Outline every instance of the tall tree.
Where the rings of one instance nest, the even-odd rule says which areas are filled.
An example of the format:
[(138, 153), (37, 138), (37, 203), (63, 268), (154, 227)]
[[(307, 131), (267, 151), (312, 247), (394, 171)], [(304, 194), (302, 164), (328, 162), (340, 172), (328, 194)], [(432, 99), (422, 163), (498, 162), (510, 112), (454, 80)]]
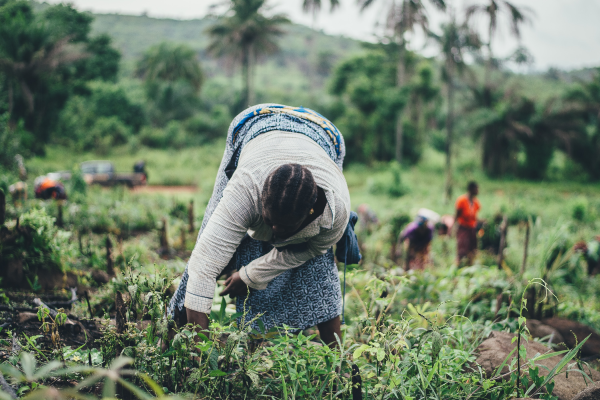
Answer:
[[(323, 1), (319, 0), (304, 0), (302, 5), (304, 12), (311, 13), (313, 14), (313, 18), (315, 18), (316, 14), (321, 10)], [(333, 11), (340, 5), (340, 0), (330, 0), (330, 10)]]
[[(317, 15), (321, 10), (323, 5), (321, 0), (304, 0), (302, 6), (304, 12), (312, 14), (312, 31), (307, 39), (307, 43), (310, 54), (310, 59), (308, 60), (308, 75), (311, 91), (315, 86), (315, 79), (317, 74), (316, 71), (318, 70), (317, 63), (318, 63), (316, 51), (315, 40), (317, 32), (316, 31)], [(330, 13), (340, 6), (340, 0), (330, 0)]]
[[(416, 27), (420, 27), (426, 32), (428, 32), (429, 21), (425, 4), (422, 0), (386, 0), (389, 11), (386, 20), (386, 27), (392, 34), (398, 47), (398, 56), (396, 76), (396, 86), (400, 88), (406, 84), (406, 58), (408, 41), (407, 34), (415, 31)], [(403, 129), (402, 110), (400, 109), (397, 114), (396, 121), (396, 144), (395, 148), (396, 160), (401, 164), (403, 151)], [(374, 4), (376, 0), (357, 0), (363, 11)], [(445, 0), (429, 0), (435, 7), (441, 10), (445, 10), (446, 6)]]
[(191, 48), (185, 45), (175, 45), (167, 43), (162, 43), (150, 48), (137, 63), (136, 75), (144, 80), (151, 118), (155, 124), (162, 125), (173, 119), (184, 119), (192, 115), (197, 107), (198, 96), (203, 80), (203, 75), (197, 57), (197, 53)]
[(244, 107), (254, 103), (253, 78), (253, 68), (257, 58), (264, 55), (271, 54), (279, 50), (279, 46), (276, 39), (283, 34), (282, 25), (287, 24), (291, 21), (283, 14), (277, 14), (270, 16), (265, 15), (266, 8), (266, 0), (231, 0), (227, 11), (207, 30), (211, 37), (211, 41), (208, 47), (208, 51), (219, 56), (227, 55), (239, 60), (242, 68), (243, 89), (242, 98), (242, 103)]
[(482, 16), (487, 19), (487, 40), (484, 45), (487, 49), (484, 83), (486, 88), (490, 86), (491, 82), (491, 72), (494, 62), (494, 54), (492, 48), (493, 42), (499, 29), (499, 20), (503, 15), (507, 16), (511, 35), (518, 39), (521, 37), (521, 26), (526, 23), (531, 23), (534, 13), (529, 7), (517, 6), (511, 2), (504, 0), (487, 0), (482, 4), (478, 4), (470, 6), (466, 9), (466, 14), (467, 20), (472, 21), (473, 17)]
[(148, 82), (155, 81), (162, 81), (175, 82), (179, 80), (184, 80), (191, 85), (197, 93), (200, 89), (202, 84), (203, 78), (196, 52), (191, 48), (185, 45), (174, 45), (167, 43), (163, 43), (152, 47), (145, 53), (137, 64), (136, 75)]
[[(78, 12), (68, 5), (49, 6), (42, 15), (34, 13), (30, 2), (18, 0), (0, 1), (0, 91), (8, 92), (7, 107), (11, 126), (15, 127), (19, 120), (23, 121), (23, 128), (34, 135), (35, 139), (32, 144), (32, 150), (37, 153), (42, 153), (44, 144), (48, 142), (51, 133), (59, 119), (59, 115), (70, 95), (78, 91), (85, 91), (84, 82), (91, 79), (110, 79), (116, 76), (119, 56), (114, 49), (110, 48), (110, 41), (105, 38), (91, 45), (88, 35), (91, 18)], [(106, 60), (100, 60), (96, 51), (109, 56)]]
[(453, 134), (455, 114), (455, 100), (456, 78), (462, 75), (467, 67), (465, 61), (465, 52), (479, 49), (479, 40), (476, 34), (470, 30), (466, 23), (458, 23), (455, 16), (454, 12), (450, 12), (450, 22), (442, 25), (442, 31), (440, 35), (431, 32), (430, 37), (434, 39), (440, 49), (441, 54), (443, 58), (442, 71), (442, 77), (446, 85), (447, 103), (448, 108), (446, 118), (446, 143), (445, 147), (446, 163), (446, 176), (444, 192), (444, 199), (447, 203), (452, 195), (452, 154)]

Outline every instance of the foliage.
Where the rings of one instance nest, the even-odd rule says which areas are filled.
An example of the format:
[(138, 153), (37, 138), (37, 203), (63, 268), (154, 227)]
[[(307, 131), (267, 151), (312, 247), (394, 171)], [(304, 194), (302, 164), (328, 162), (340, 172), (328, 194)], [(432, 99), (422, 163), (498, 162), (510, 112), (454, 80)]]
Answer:
[(253, 84), (253, 73), (252, 69), (257, 59), (264, 55), (275, 53), (279, 48), (276, 38), (284, 33), (280, 26), (290, 23), (289, 19), (282, 14), (268, 16), (264, 13), (266, 9), (266, 0), (232, 0), (227, 2), (228, 9), (207, 31), (211, 37), (211, 42), (207, 48), (208, 51), (218, 56), (228, 56), (240, 62), (242, 69), (242, 75), (244, 91), (241, 100), (241, 108), (254, 103)]
[(144, 81), (147, 99), (150, 110), (149, 114), (154, 123), (163, 126), (169, 121), (175, 119), (179, 120), (184, 119), (193, 114), (193, 110), (199, 105), (197, 95), (201, 88), (203, 80), (203, 75), (194, 50), (185, 45), (175, 45), (167, 43), (162, 43), (148, 49), (137, 64), (136, 75)]
[[(338, 101), (332, 113), (334, 122), (344, 134), (347, 151), (346, 162), (371, 162), (376, 160), (389, 161), (395, 157), (394, 149), (396, 120), (397, 110), (405, 105), (406, 94), (396, 88), (395, 83), (396, 66), (394, 59), (386, 50), (374, 50), (365, 55), (357, 56), (343, 62), (336, 67), (331, 83), (331, 93), (338, 97)], [(403, 147), (406, 155), (411, 156), (409, 152), (414, 151), (413, 146), (408, 145)], [(410, 142), (410, 136), (406, 134), (405, 143)]]
[(23, 120), (25, 129), (33, 134), (36, 140), (32, 144), (32, 150), (37, 153), (43, 152), (43, 146), (49, 141), (59, 115), (67, 100), (86, 80), (99, 78), (114, 79), (118, 58), (106, 37), (93, 42), (87, 37), (91, 18), (76, 11), (71, 6), (59, 5), (49, 7), (43, 14), (38, 15), (33, 12), (30, 3), (18, 0), (9, 0), (0, 7), (0, 69), (3, 74), (0, 84), (2, 91), (8, 91), (8, 108), (11, 122)]
[(56, 141), (71, 145), (76, 149), (87, 150), (98, 148), (105, 153), (114, 146), (126, 143), (131, 135), (138, 132), (140, 128), (145, 122), (144, 110), (141, 105), (131, 101), (127, 95), (123, 87), (115, 84), (100, 82), (96, 81), (87, 85), (86, 89), (91, 93), (87, 96), (74, 96), (69, 99), (62, 113), (58, 127), (60, 134)]
[(390, 167), (386, 174), (370, 178), (368, 182), (369, 191), (374, 194), (379, 195), (386, 195), (392, 197), (400, 197), (407, 193), (408, 190), (401, 180), (401, 167), (396, 161), (390, 162)]
[(61, 256), (67, 249), (70, 232), (60, 230), (55, 227), (55, 219), (47, 214), (45, 208), (33, 209), (25, 213), (20, 216), (20, 228), (15, 228), (15, 232), (16, 236), (14, 240), (4, 242), (0, 247), (0, 260), (7, 262), (12, 259), (23, 260), (25, 270), (33, 278), (37, 270), (44, 269), (62, 268)]
[(9, 169), (15, 162), (14, 156), (17, 154), (21, 154), (28, 155), (28, 149), (32, 142), (32, 138), (30, 133), (24, 130), (22, 121), (16, 127), (11, 128), (9, 121), (9, 117), (8, 113), (5, 113), (0, 115), (0, 166)]

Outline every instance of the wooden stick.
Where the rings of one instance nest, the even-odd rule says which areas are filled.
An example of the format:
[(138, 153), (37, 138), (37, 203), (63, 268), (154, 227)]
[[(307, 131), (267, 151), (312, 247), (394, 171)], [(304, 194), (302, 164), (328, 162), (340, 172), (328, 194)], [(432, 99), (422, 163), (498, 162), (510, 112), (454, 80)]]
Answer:
[(507, 216), (505, 215), (504, 214), (503, 219), (501, 225), (501, 236), (499, 249), (498, 262), (498, 268), (502, 270), (502, 265), (504, 257), (504, 250), (506, 241), (507, 227)]
[(2, 373), (0, 371), (0, 387), (1, 385), (3, 391), (9, 395), (12, 399), (17, 399), (16, 393), (15, 393), (13, 389), (7, 382), (4, 377)]
[(163, 216), (162, 221), (162, 227), (160, 233), (160, 246), (161, 252), (166, 253), (168, 250), (168, 243), (167, 224), (167, 220)]
[(93, 319), (93, 315), (91, 306), (90, 305), (88, 293), (86, 290), (84, 293), (85, 300), (86, 299), (88, 310), (90, 315), (90, 319)]
[(181, 229), (181, 240), (180, 249), (183, 251), (185, 251), (186, 247), (186, 231), (184, 226), (182, 226)]
[(114, 263), (112, 257), (112, 243), (109, 236), (107, 236), (106, 239), (106, 257), (107, 265), (106, 269), (107, 273), (111, 277), (115, 275), (114, 267)]
[(530, 236), (530, 225), (529, 220), (527, 220), (526, 225), (526, 234), (525, 238), (524, 247), (523, 259), (521, 267), (521, 275), (523, 275), (525, 271), (528, 255), (528, 248)]
[(195, 231), (194, 224), (194, 201), (190, 200), (188, 207), (188, 231), (191, 233)]
[(63, 214), (62, 201), (58, 200), (57, 203), (58, 210), (56, 222), (56, 226), (62, 228), (64, 224), (63, 223)]

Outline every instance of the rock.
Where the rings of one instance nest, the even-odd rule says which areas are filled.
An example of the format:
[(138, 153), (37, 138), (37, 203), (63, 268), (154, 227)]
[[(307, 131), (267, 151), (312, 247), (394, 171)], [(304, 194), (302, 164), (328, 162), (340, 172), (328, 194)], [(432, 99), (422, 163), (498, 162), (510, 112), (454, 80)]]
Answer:
[(22, 324), (23, 324), (30, 321), (34, 319), (37, 321), (38, 318), (36, 313), (30, 312), (20, 312), (18, 316), (19, 323)]
[(100, 285), (108, 283), (110, 279), (109, 275), (104, 271), (100, 270), (92, 270), (91, 276), (92, 275), (93, 280)]
[(526, 325), (532, 337), (537, 338), (544, 338), (550, 336), (549, 344), (556, 344), (563, 343), (564, 339), (560, 332), (556, 329), (548, 325), (544, 324), (538, 320), (533, 319), (529, 319), (526, 321)]
[[(494, 370), (501, 365), (511, 351), (517, 346), (517, 342), (510, 343), (515, 334), (494, 331), (490, 335), (477, 349), (479, 355), (476, 362), (484, 369), (488, 378), (491, 377)], [(558, 397), (561, 400), (571, 400), (580, 392), (584, 390), (587, 386), (582, 375), (573, 371), (569, 372), (568, 379), (564, 370), (563, 372), (554, 377), (555, 384), (553, 395)], [(526, 348), (528, 358), (532, 358), (537, 354), (543, 354), (553, 350), (538, 342), (530, 341), (524, 343)], [(544, 375), (555, 366), (559, 363), (564, 355), (559, 355), (535, 362), (539, 365), (544, 366), (549, 370), (540, 367), (539, 371), (540, 375)], [(600, 381), (600, 372), (586, 369), (585, 371), (594, 382)], [(505, 366), (501, 373), (506, 373), (510, 370)], [(506, 364), (511, 364), (509, 360)]]
[(562, 318), (554, 317), (542, 320), (542, 323), (555, 329), (564, 337), (564, 342), (569, 348), (573, 348), (580, 342), (588, 336), (591, 335), (581, 349), (581, 357), (583, 358), (587, 357), (600, 356), (600, 335), (589, 327), (577, 322)]
[(593, 384), (595, 385), (590, 385), (589, 387), (578, 394), (573, 400), (600, 400), (600, 384)]

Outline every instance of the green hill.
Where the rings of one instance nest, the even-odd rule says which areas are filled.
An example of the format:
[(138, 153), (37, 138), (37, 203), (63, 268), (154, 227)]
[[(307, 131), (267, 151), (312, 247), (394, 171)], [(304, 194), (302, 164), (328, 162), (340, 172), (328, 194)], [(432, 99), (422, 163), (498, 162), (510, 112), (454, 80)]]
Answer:
[[(216, 61), (205, 52), (210, 39), (205, 31), (213, 21), (209, 18), (185, 20), (114, 14), (94, 14), (93, 34), (107, 33), (114, 39), (114, 44), (122, 53), (125, 70), (129, 71), (135, 61), (150, 46), (163, 42), (185, 43), (198, 51), (201, 62), (208, 73), (219, 75), (220, 71), (231, 72), (231, 65), (224, 60)], [(313, 70), (324, 76), (328, 75), (329, 70), (338, 60), (361, 51), (361, 46), (359, 41), (339, 36), (331, 36), (298, 24), (291, 24), (285, 27), (286, 33), (280, 40), (281, 51), (265, 61), (269, 70), (273, 69), (285, 74), (290, 73), (289, 69), (295, 69), (301, 72)]]

